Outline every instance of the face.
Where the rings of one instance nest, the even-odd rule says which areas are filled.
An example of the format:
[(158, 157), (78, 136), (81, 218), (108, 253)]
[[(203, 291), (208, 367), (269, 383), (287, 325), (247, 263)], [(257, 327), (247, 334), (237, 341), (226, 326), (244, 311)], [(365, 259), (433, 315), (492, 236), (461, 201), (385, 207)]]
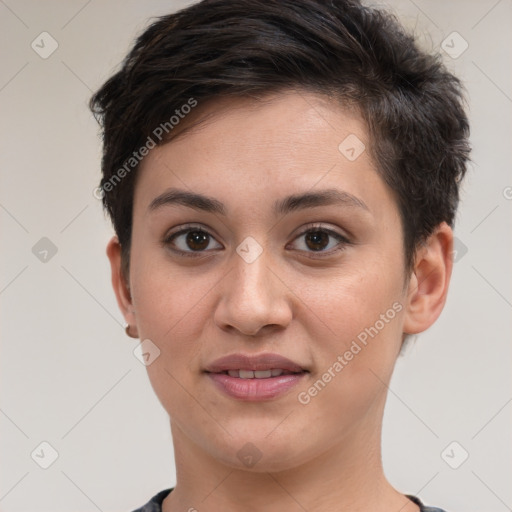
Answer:
[[(151, 340), (161, 353), (147, 368), (151, 384), (170, 417), (174, 435), (229, 466), (247, 469), (246, 455), (261, 457), (253, 472), (292, 468), (336, 447), (349, 450), (378, 436), (388, 382), (401, 346), (409, 290), (404, 268), (402, 229), (395, 198), (376, 171), (367, 149), (358, 154), (369, 142), (366, 128), (359, 116), (326, 99), (310, 93), (291, 92), (268, 97), (264, 103), (234, 98), (204, 105), (197, 115), (212, 114), (207, 121), (166, 145), (153, 149), (141, 165), (135, 192), (129, 281), (132, 307), (129, 314), (141, 340)], [(208, 199), (191, 200), (178, 192), (198, 194)]]

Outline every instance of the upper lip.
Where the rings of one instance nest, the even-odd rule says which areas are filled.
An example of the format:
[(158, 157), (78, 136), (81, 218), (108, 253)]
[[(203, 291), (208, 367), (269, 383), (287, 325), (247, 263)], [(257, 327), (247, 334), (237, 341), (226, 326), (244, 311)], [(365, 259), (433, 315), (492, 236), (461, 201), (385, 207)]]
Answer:
[(248, 355), (239, 353), (226, 356), (217, 359), (205, 367), (205, 371), (211, 373), (218, 373), (230, 370), (251, 370), (256, 371), (260, 370), (281, 369), (293, 372), (299, 372), (308, 371), (298, 364), (283, 356), (273, 353), (268, 353), (256, 355)]

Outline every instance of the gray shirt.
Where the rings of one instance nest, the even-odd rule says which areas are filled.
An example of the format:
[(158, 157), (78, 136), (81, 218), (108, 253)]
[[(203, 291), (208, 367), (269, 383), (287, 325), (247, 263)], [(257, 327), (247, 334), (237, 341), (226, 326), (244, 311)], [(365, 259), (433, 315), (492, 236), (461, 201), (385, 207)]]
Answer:
[[(152, 497), (150, 501), (141, 507), (132, 512), (162, 512), (162, 505), (163, 501), (173, 489), (171, 488), (159, 492), (159, 493)], [(411, 495), (406, 495), (410, 500), (417, 504), (420, 508), (420, 512), (446, 512), (439, 508), (434, 507), (426, 506), (416, 497)]]

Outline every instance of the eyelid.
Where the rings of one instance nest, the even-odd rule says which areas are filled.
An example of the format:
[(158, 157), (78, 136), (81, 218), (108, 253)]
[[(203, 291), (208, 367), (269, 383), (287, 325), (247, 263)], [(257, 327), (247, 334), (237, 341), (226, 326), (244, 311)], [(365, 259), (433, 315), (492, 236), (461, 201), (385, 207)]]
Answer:
[(302, 227), (300, 232), (296, 235), (294, 239), (308, 232), (316, 229), (320, 231), (324, 231), (346, 240), (348, 243), (349, 239), (349, 234), (343, 234), (337, 231), (333, 228), (329, 227), (324, 224), (320, 222), (315, 222), (308, 224), (304, 227)]
[(213, 237), (215, 236), (210, 232), (209, 228), (205, 228), (203, 225), (194, 223), (185, 223), (185, 224), (178, 226), (175, 230), (171, 230), (166, 233), (163, 238), (164, 240), (168, 240), (175, 236), (184, 232), (195, 230), (204, 232)]

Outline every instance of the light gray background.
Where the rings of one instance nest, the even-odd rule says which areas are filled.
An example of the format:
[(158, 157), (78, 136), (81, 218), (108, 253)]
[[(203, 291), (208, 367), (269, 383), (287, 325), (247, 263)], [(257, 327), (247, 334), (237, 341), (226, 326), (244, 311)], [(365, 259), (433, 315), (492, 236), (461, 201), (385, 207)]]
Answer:
[[(130, 511), (175, 482), (173, 454), (167, 416), (153, 392), (143, 366), (132, 354), (139, 341), (126, 338), (111, 286), (105, 248), (112, 231), (92, 193), (99, 179), (100, 151), (97, 125), (85, 106), (92, 92), (110, 75), (150, 17), (164, 14), (190, 3), (182, 1), (46, 1), (0, 0), (0, 34), (1, 178), (0, 201), (2, 256), (0, 295), (2, 316), (0, 440), (0, 511)], [(469, 95), (474, 160), (465, 183), (455, 236), (462, 242), (445, 311), (435, 326), (417, 338), (398, 363), (390, 388), (384, 423), (383, 452), (386, 475), (398, 489), (453, 512), (503, 512), (512, 508), (511, 465), (511, 272), (511, 96), (512, 4), (510, 0), (446, 1), (399, 0), (388, 3), (427, 46), (442, 52), (449, 67), (465, 80)], [(30, 46), (43, 30), (49, 32), (60, 46), (49, 58), (43, 60)], [(48, 469), (42, 469), (30, 456), (44, 440), (54, 447), (59, 457)], [(455, 30), (470, 46), (455, 60), (441, 50), (441, 43)], [(31, 249), (43, 237), (49, 238), (59, 251), (44, 264)], [(447, 452), (456, 463), (466, 449), (470, 456), (457, 470), (450, 467), (440, 454), (453, 440), (460, 444)], [(457, 50), (463, 42), (452, 36), (446, 41)]]

